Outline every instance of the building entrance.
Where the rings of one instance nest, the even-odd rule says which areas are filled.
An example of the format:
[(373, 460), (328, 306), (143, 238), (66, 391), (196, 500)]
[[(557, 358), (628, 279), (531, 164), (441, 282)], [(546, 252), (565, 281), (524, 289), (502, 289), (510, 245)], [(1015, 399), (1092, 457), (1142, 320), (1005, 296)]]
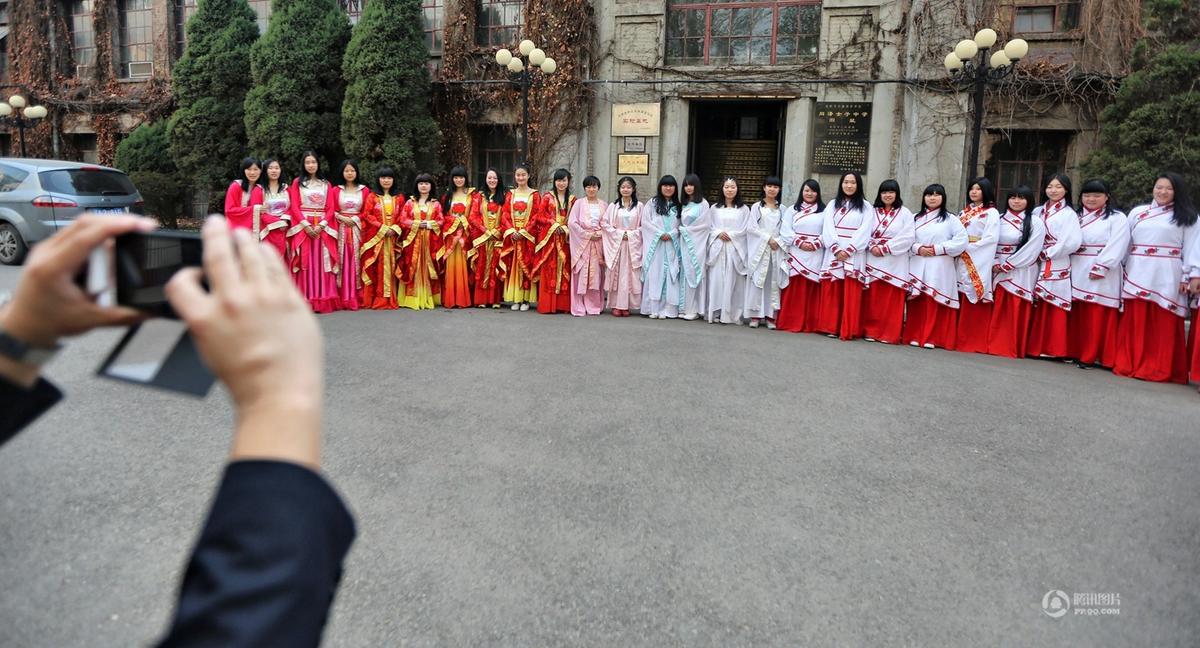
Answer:
[[(779, 175), (785, 119), (785, 101), (692, 101), (690, 118), (689, 169), (693, 169), (701, 178), (705, 196), (711, 204), (721, 197), (721, 180), (728, 175), (738, 179), (742, 199), (748, 204), (761, 199), (762, 181), (767, 175)], [(780, 202), (787, 202), (781, 195)]]

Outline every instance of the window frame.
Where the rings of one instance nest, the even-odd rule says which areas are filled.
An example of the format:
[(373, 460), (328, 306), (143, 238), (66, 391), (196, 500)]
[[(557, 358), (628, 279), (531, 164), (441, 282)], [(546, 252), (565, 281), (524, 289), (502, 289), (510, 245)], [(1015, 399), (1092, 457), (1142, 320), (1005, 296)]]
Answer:
[[(1040, 35), (1069, 33), (1079, 29), (1082, 15), (1082, 8), (1083, 0), (1052, 0), (1043, 2), (1028, 4), (1014, 4), (1011, 25), (1012, 34), (1033, 34)], [(1018, 15), (1024, 10), (1046, 9), (1048, 8), (1054, 10), (1051, 30), (1018, 30), (1017, 25)], [(1076, 6), (1075, 24), (1067, 29), (1062, 26), (1069, 7)]]
[[(72, 0), (69, 7), (69, 18), (70, 46), (75, 69), (72, 76), (78, 77), (78, 68), (82, 66), (94, 67), (96, 63), (96, 55), (97, 51), (94, 12), (94, 0)], [(88, 31), (91, 35), (91, 46), (79, 47), (76, 42), (77, 34), (82, 33), (78, 28), (77, 20), (86, 20), (90, 29)], [(81, 64), (81, 52), (86, 52), (90, 54), (89, 61)]]
[[(820, 21), (819, 15), (823, 0), (758, 0), (747, 2), (726, 0), (705, 2), (701, 1), (668, 2), (666, 9), (666, 18), (664, 47), (669, 50), (672, 41), (680, 40), (685, 42), (696, 39), (672, 35), (670, 25), (672, 12), (704, 10), (704, 36), (702, 40), (703, 61), (698, 62), (688, 57), (684, 57), (688, 62), (679, 65), (698, 65), (703, 66), (726, 65), (778, 65), (778, 56), (780, 13), (783, 8), (798, 7), (816, 7), (818, 11), (818, 30), (814, 35), (818, 43), (818, 52), (811, 57), (796, 57), (800, 60), (783, 63), (785, 65), (792, 65), (819, 58)], [(770, 39), (770, 61), (765, 63), (750, 60), (743, 62), (732, 62), (728, 56), (722, 62), (714, 63), (711, 54), (711, 48), (714, 37), (712, 32), (713, 22), (713, 12), (717, 10), (739, 10), (757, 8), (772, 8), (772, 15)], [(751, 33), (744, 36), (718, 36), (717, 38), (731, 42), (735, 40), (745, 40), (751, 43), (756, 37)], [(664, 49), (664, 57), (668, 65), (675, 63)], [(686, 14), (684, 20), (686, 25)]]
[[(122, 0), (118, 5), (118, 37), (117, 58), (119, 67), (117, 77), (121, 79), (143, 80), (149, 78), (153, 75), (132, 77), (129, 72), (129, 65), (133, 63), (154, 63), (154, 41), (153, 24), (154, 4), (152, 0)], [(145, 17), (148, 23), (130, 28), (129, 21), (131, 14), (139, 14)], [(144, 30), (146, 40), (132, 41), (131, 37), (135, 29), (140, 31)], [(135, 48), (144, 48), (145, 54), (144, 58), (133, 58), (132, 53)], [(145, 5), (143, 7), (134, 9), (129, 8), (130, 1)]]
[[(486, 174), (489, 167), (495, 167), (499, 173), (501, 184), (511, 189), (515, 184), (513, 176), (516, 165), (521, 163), (521, 146), (518, 126), (502, 124), (480, 124), (473, 127), (472, 140), (472, 155), (476, 168), (476, 188), (486, 189)], [(512, 164), (489, 164), (490, 158), (511, 155)], [(511, 138), (512, 148), (491, 145), (503, 139), (505, 133)]]
[[(475, 45), (483, 48), (503, 47), (516, 44), (519, 40), (525, 17), (525, 4), (523, 0), (475, 0), (477, 12), (475, 35)], [(483, 26), (480, 21), (489, 6), (507, 7), (511, 5), (519, 8), (517, 22)], [(506, 30), (512, 30), (513, 38), (509, 40), (494, 41), (493, 34)], [(486, 42), (481, 42), (480, 35), (482, 29), (487, 35)], [(503, 10), (500, 16), (503, 20)]]
[[(430, 55), (434, 57), (439, 57), (444, 53), (445, 0), (423, 0), (422, 5), (423, 30), (426, 36)], [(432, 11), (432, 21), (434, 25), (431, 29), (427, 20), (430, 15), (427, 11)]]

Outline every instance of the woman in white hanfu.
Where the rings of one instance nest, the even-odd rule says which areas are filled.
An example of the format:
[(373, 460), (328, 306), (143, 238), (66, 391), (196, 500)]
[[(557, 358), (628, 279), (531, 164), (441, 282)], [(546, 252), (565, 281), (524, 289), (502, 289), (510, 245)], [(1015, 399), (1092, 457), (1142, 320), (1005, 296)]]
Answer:
[(861, 175), (855, 171), (842, 174), (835, 199), (826, 206), (822, 241), (826, 251), (822, 271), (822, 286), (820, 316), (818, 331), (847, 340), (862, 337), (862, 309), (864, 285), (862, 277), (874, 210), (866, 201)]
[(871, 230), (862, 278), (866, 288), (863, 299), (863, 331), (865, 339), (891, 344), (899, 344), (902, 333), (906, 299), (909, 287), (909, 258), (914, 240), (914, 216), (901, 200), (899, 183), (892, 178), (880, 184), (871, 218)]
[(967, 203), (958, 216), (968, 235), (968, 247), (956, 261), (958, 272), (958, 288), (960, 303), (956, 339), (956, 351), (986, 353), (993, 305), (992, 279), (991, 274), (996, 252), (1000, 215), (995, 206), (995, 189), (987, 178), (978, 178), (971, 182), (968, 190)]
[(1041, 217), (1046, 226), (1046, 234), (1035, 292), (1036, 300), (1026, 355), (1033, 357), (1064, 358), (1068, 355), (1068, 332), (1067, 321), (1072, 301), (1071, 272), (1071, 257), (1079, 248), (1083, 240), (1078, 217), (1071, 203), (1071, 181), (1064, 173), (1050, 175), (1043, 189), (1044, 203), (1035, 210), (1035, 215)]
[(915, 241), (911, 247), (912, 255), (909, 266), (911, 287), (902, 339), (913, 347), (954, 349), (958, 306), (957, 275), (955, 259), (968, 245), (968, 236), (961, 222), (947, 210), (945, 188), (938, 183), (927, 187), (923, 193), (923, 208), (915, 217)]
[(674, 176), (666, 175), (660, 179), (656, 196), (644, 204), (641, 214), (641, 227), (643, 249), (641, 314), (653, 319), (675, 318), (684, 305), (680, 283), (679, 216), (678, 184)]
[(682, 191), (679, 232), (679, 243), (681, 274), (680, 286), (683, 293), (683, 312), (682, 319), (693, 320), (705, 312), (706, 290), (705, 284), (707, 243), (711, 230), (711, 222), (709, 216), (709, 203), (703, 198), (700, 178), (695, 174), (685, 175)]
[(766, 319), (768, 329), (776, 329), (776, 316), (781, 306), (781, 292), (788, 284), (789, 279), (786, 247), (781, 236), (782, 209), (778, 199), (782, 188), (782, 180), (776, 176), (770, 176), (764, 179), (762, 200), (752, 205), (747, 236), (747, 249), (748, 253), (745, 310), (750, 319), (750, 328), (758, 328), (761, 319)]
[(1068, 316), (1068, 356), (1083, 366), (1096, 364), (1111, 368), (1115, 362), (1117, 330), (1121, 301), (1121, 282), (1125, 259), (1128, 253), (1130, 237), (1126, 214), (1113, 207), (1108, 186), (1103, 180), (1094, 179), (1086, 181), (1080, 192), (1082, 245), (1072, 258), (1072, 308)]
[(787, 209), (781, 221), (781, 237), (785, 246), (785, 255), (789, 280), (781, 295), (781, 308), (776, 322), (780, 329), (792, 332), (815, 332), (820, 312), (820, 276), (824, 253), (821, 237), (823, 229), (825, 204), (822, 199), (820, 185), (815, 179), (808, 179), (803, 184), (796, 203)]
[(625, 176), (618, 181), (619, 196), (615, 202), (609, 205), (603, 220), (605, 266), (606, 264), (605, 282), (608, 305), (615, 317), (628, 317), (630, 307), (640, 306), (642, 286), (641, 282), (642, 246), (640, 215), (642, 207), (637, 198), (636, 183), (631, 177)]
[(1005, 199), (1006, 211), (1001, 217), (998, 231), (996, 255), (992, 270), (992, 282), (993, 306), (988, 335), (988, 354), (1019, 359), (1025, 356), (1031, 319), (1039, 256), (1043, 247), (1045, 226), (1040, 217), (1034, 216), (1035, 197), (1032, 189), (1024, 184), (1009, 191)]
[(742, 202), (736, 178), (726, 177), (722, 184), (722, 200), (709, 207), (709, 218), (712, 227), (708, 241), (706, 263), (708, 268), (706, 305), (708, 322), (714, 322), (740, 324), (744, 308), (746, 271), (747, 267), (746, 234), (750, 224), (750, 211)]

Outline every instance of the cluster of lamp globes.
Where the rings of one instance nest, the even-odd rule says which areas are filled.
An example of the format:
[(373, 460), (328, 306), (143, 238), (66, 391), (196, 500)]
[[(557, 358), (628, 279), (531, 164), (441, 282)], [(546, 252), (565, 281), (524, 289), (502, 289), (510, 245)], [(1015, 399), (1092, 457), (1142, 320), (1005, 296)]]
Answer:
[(0, 102), (0, 117), (11, 117), (16, 111), (20, 110), (23, 117), (32, 120), (41, 119), (47, 117), (48, 111), (46, 107), (39, 105), (28, 106), (26, 99), (20, 95), (14, 95), (9, 98), (7, 102)]
[(530, 66), (536, 66), (546, 75), (556, 72), (557, 64), (553, 59), (546, 56), (544, 51), (536, 46), (531, 40), (523, 40), (519, 45), (518, 49), (520, 56), (514, 56), (508, 49), (499, 49), (495, 56), (495, 62), (515, 74), (525, 71), (525, 65), (520, 57), (524, 56), (528, 58)]
[[(981, 29), (972, 39), (964, 39), (957, 44), (952, 52), (945, 56), (944, 65), (948, 72), (953, 73), (961, 71), (964, 67), (964, 62), (969, 61), (982, 49), (986, 50), (994, 46), (997, 40), (997, 32), (989, 28)], [(996, 51), (992, 54), (989, 61), (992, 68), (1002, 68), (1016, 62), (1025, 57), (1029, 48), (1027, 41), (1018, 38), (1009, 41), (1003, 48)]]

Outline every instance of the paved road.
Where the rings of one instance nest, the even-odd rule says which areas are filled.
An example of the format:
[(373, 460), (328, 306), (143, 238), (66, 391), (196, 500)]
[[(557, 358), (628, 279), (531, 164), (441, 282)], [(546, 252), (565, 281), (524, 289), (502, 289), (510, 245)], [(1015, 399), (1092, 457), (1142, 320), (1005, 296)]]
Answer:
[[(356, 514), (360, 529), (326, 637), (329, 646), (541, 645), (652, 646), (827, 645), (1194, 645), (1200, 632), (1200, 397), (1190, 388), (1137, 382), (1050, 362), (1018, 361), (704, 324), (472, 311), (366, 312), (322, 317), (330, 357), (326, 469)], [(76, 341), (48, 371), (70, 398), (0, 453), (0, 645), (57, 647), (141, 645), (162, 631), (181, 570), (227, 450), (232, 411), (223, 392), (199, 401), (98, 380), (90, 374), (117, 335), (107, 331)], [(1050, 590), (1119, 593), (1120, 616), (1047, 618), (1041, 598)], [(0, 288), (11, 286), (16, 272), (3, 268)]]

